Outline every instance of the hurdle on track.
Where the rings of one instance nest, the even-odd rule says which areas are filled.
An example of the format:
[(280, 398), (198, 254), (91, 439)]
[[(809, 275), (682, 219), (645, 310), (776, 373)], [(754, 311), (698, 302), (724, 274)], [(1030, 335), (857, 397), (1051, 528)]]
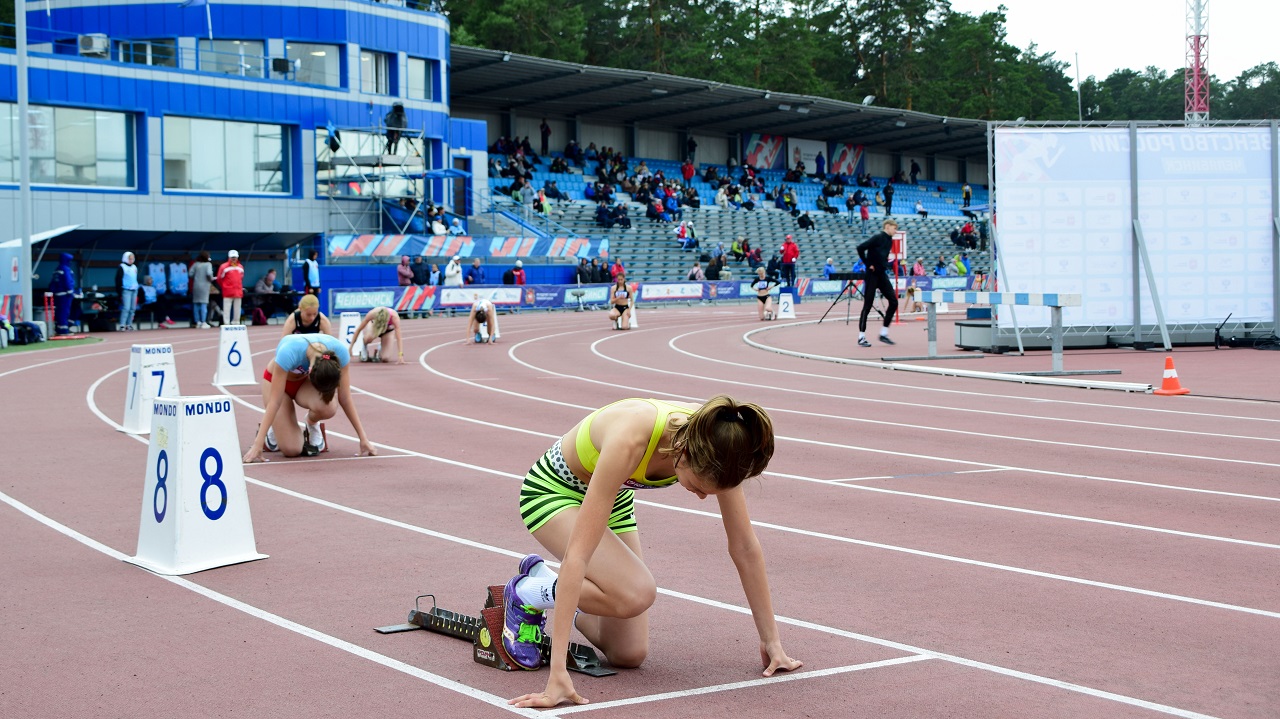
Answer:
[(1051, 307), (1052, 369), (1048, 371), (1034, 371), (1014, 372), (1013, 374), (1048, 376), (1088, 374), (1120, 374), (1120, 370), (1063, 370), (1063, 338), (1062, 307), (1081, 307), (1082, 299), (1080, 294), (1052, 293), (992, 292), (925, 290), (920, 292), (920, 301), (927, 305), (928, 356), (882, 358), (888, 361), (982, 358), (980, 354), (937, 355), (937, 303), (957, 303), (998, 305)]

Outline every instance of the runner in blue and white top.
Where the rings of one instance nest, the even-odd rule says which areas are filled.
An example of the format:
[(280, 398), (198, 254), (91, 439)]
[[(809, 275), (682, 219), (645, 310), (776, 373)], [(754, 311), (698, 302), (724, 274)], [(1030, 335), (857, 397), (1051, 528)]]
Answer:
[[(366, 435), (357, 413), (351, 393), (349, 372), (350, 354), (344, 342), (328, 334), (303, 334), (281, 337), (275, 355), (264, 372), (261, 387), (266, 419), (259, 427), (253, 443), (242, 459), (246, 463), (261, 461), (263, 451), (280, 451), (287, 457), (302, 455), (312, 456), (325, 448), (319, 422), (334, 417), (340, 405), (359, 439), (360, 447), (357, 456), (377, 454)], [(301, 431), (297, 422), (297, 407), (307, 410), (305, 431)]]

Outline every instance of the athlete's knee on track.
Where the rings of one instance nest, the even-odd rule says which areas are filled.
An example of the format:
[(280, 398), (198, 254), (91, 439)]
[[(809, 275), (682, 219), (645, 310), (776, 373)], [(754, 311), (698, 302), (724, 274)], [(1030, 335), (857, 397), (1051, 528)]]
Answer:
[(614, 648), (606, 653), (606, 659), (610, 665), (620, 668), (639, 668), (647, 657), (649, 643), (645, 640), (630, 646)]

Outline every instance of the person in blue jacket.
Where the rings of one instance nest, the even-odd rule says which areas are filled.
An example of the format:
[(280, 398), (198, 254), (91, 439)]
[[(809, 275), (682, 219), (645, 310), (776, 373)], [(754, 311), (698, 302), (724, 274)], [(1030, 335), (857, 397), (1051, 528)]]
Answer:
[(49, 290), (54, 296), (55, 308), (55, 334), (60, 335), (70, 334), (70, 320), (73, 301), (76, 291), (76, 280), (71, 264), (73, 257), (70, 253), (61, 253), (59, 265), (55, 270), (50, 281)]

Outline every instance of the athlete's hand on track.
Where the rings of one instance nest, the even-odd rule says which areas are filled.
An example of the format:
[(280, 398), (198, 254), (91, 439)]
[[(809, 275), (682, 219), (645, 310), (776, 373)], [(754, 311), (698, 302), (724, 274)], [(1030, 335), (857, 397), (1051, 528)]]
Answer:
[(375, 447), (367, 441), (362, 441), (360, 445), (360, 449), (357, 456), (376, 456), (377, 452)]
[(577, 693), (569, 676), (567, 670), (562, 670), (559, 677), (554, 671), (549, 678), (545, 692), (525, 694), (509, 701), (509, 704), (518, 707), (550, 708), (558, 705), (563, 702), (568, 701), (579, 705), (588, 703), (588, 700)]
[(766, 667), (761, 676), (770, 677), (777, 671), (792, 671), (803, 666), (801, 661), (790, 658), (783, 649), (779, 641), (768, 645), (762, 643), (760, 649), (762, 665)]
[(405, 365), (406, 363), (403, 357), (403, 355), (401, 355), (398, 362), (396, 363), (399, 365)]
[(256, 463), (254, 462), (264, 461), (263, 454), (261, 449), (253, 449), (251, 446), (250, 450), (245, 453), (242, 458), (242, 462), (245, 464)]

